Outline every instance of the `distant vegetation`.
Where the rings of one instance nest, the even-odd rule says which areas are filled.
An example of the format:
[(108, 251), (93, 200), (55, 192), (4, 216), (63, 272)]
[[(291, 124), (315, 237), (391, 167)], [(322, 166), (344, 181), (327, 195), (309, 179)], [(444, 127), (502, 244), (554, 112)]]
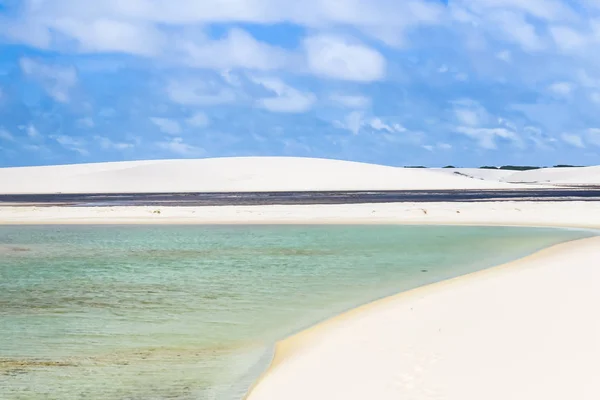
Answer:
[[(502, 166), (482, 166), (478, 168), (481, 169), (500, 170), (521, 171), (534, 170), (541, 169), (549, 167), (530, 166), (508, 165)], [(563, 164), (559, 164), (552, 167), (553, 168), (574, 168), (581, 167), (583, 166)], [(418, 168), (422, 169), (429, 167), (421, 166), (405, 166), (402, 168)], [(443, 167), (445, 169), (456, 169), (457, 167), (453, 165), (448, 165)]]
[(537, 169), (541, 169), (543, 167), (529, 166), (521, 166), (507, 165), (505, 166), (498, 167), (492, 166), (483, 166), (479, 168), (482, 169), (492, 169), (503, 170), (520, 171), (533, 170)]
[[(545, 168), (547, 167), (529, 166), (523, 166), (508, 165), (499, 167), (491, 166), (483, 166), (479, 168), (482, 169), (493, 169), (506, 170), (521, 171), (541, 169)], [(558, 164), (560, 165), (554, 165), (553, 168), (568, 168), (581, 167), (581, 166), (562, 164)]]
[(505, 170), (524, 171), (528, 170), (532, 170), (541, 169), (541, 167), (533, 166), (520, 166), (506, 165), (508, 166), (503, 166), (498, 169)]

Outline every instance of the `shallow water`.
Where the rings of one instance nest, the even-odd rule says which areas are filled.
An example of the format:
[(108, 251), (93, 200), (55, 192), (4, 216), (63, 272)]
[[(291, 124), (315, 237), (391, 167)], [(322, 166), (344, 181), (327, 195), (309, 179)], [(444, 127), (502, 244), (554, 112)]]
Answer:
[(376, 226), (53, 226), (28, 227), (0, 226), (0, 399), (240, 399), (257, 376), (268, 366), (274, 342), (342, 311), (391, 294), (505, 262), (559, 242), (589, 236), (586, 232), (548, 229), (484, 227)]

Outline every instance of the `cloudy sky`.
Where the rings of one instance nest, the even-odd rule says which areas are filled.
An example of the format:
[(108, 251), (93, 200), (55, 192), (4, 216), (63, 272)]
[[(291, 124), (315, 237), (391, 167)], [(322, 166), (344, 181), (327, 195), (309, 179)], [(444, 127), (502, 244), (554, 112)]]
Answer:
[(476, 166), (484, 164), (600, 164), (600, 0), (126, 0), (0, 0), (0, 166), (13, 166), (144, 159), (261, 155), (326, 157), (395, 165)]

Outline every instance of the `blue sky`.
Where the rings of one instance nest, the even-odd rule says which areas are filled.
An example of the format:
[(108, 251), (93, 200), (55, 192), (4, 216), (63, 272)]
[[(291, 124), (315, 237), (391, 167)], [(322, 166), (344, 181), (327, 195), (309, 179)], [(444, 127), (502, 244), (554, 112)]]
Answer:
[(324, 157), (395, 165), (474, 166), (493, 164), (600, 164), (600, 0), (565, 1), (557, 0), (301, 0), (110, 0), (98, 1), (64, 0), (0, 0), (0, 167), (126, 160), (261, 155)]

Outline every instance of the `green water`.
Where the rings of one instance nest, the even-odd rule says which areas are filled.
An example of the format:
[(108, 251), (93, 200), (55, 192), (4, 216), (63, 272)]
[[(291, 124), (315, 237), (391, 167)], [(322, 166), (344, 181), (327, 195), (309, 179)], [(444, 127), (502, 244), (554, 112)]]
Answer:
[(0, 226), (0, 398), (4, 400), (21, 399), (226, 399), (240, 399), (256, 377), (268, 366), (274, 342), (288, 335), (352, 307), (414, 287), (452, 277), (508, 261), (553, 244), (591, 235), (585, 232), (545, 229), (484, 227), (360, 226), (69, 226), (22, 227)]

